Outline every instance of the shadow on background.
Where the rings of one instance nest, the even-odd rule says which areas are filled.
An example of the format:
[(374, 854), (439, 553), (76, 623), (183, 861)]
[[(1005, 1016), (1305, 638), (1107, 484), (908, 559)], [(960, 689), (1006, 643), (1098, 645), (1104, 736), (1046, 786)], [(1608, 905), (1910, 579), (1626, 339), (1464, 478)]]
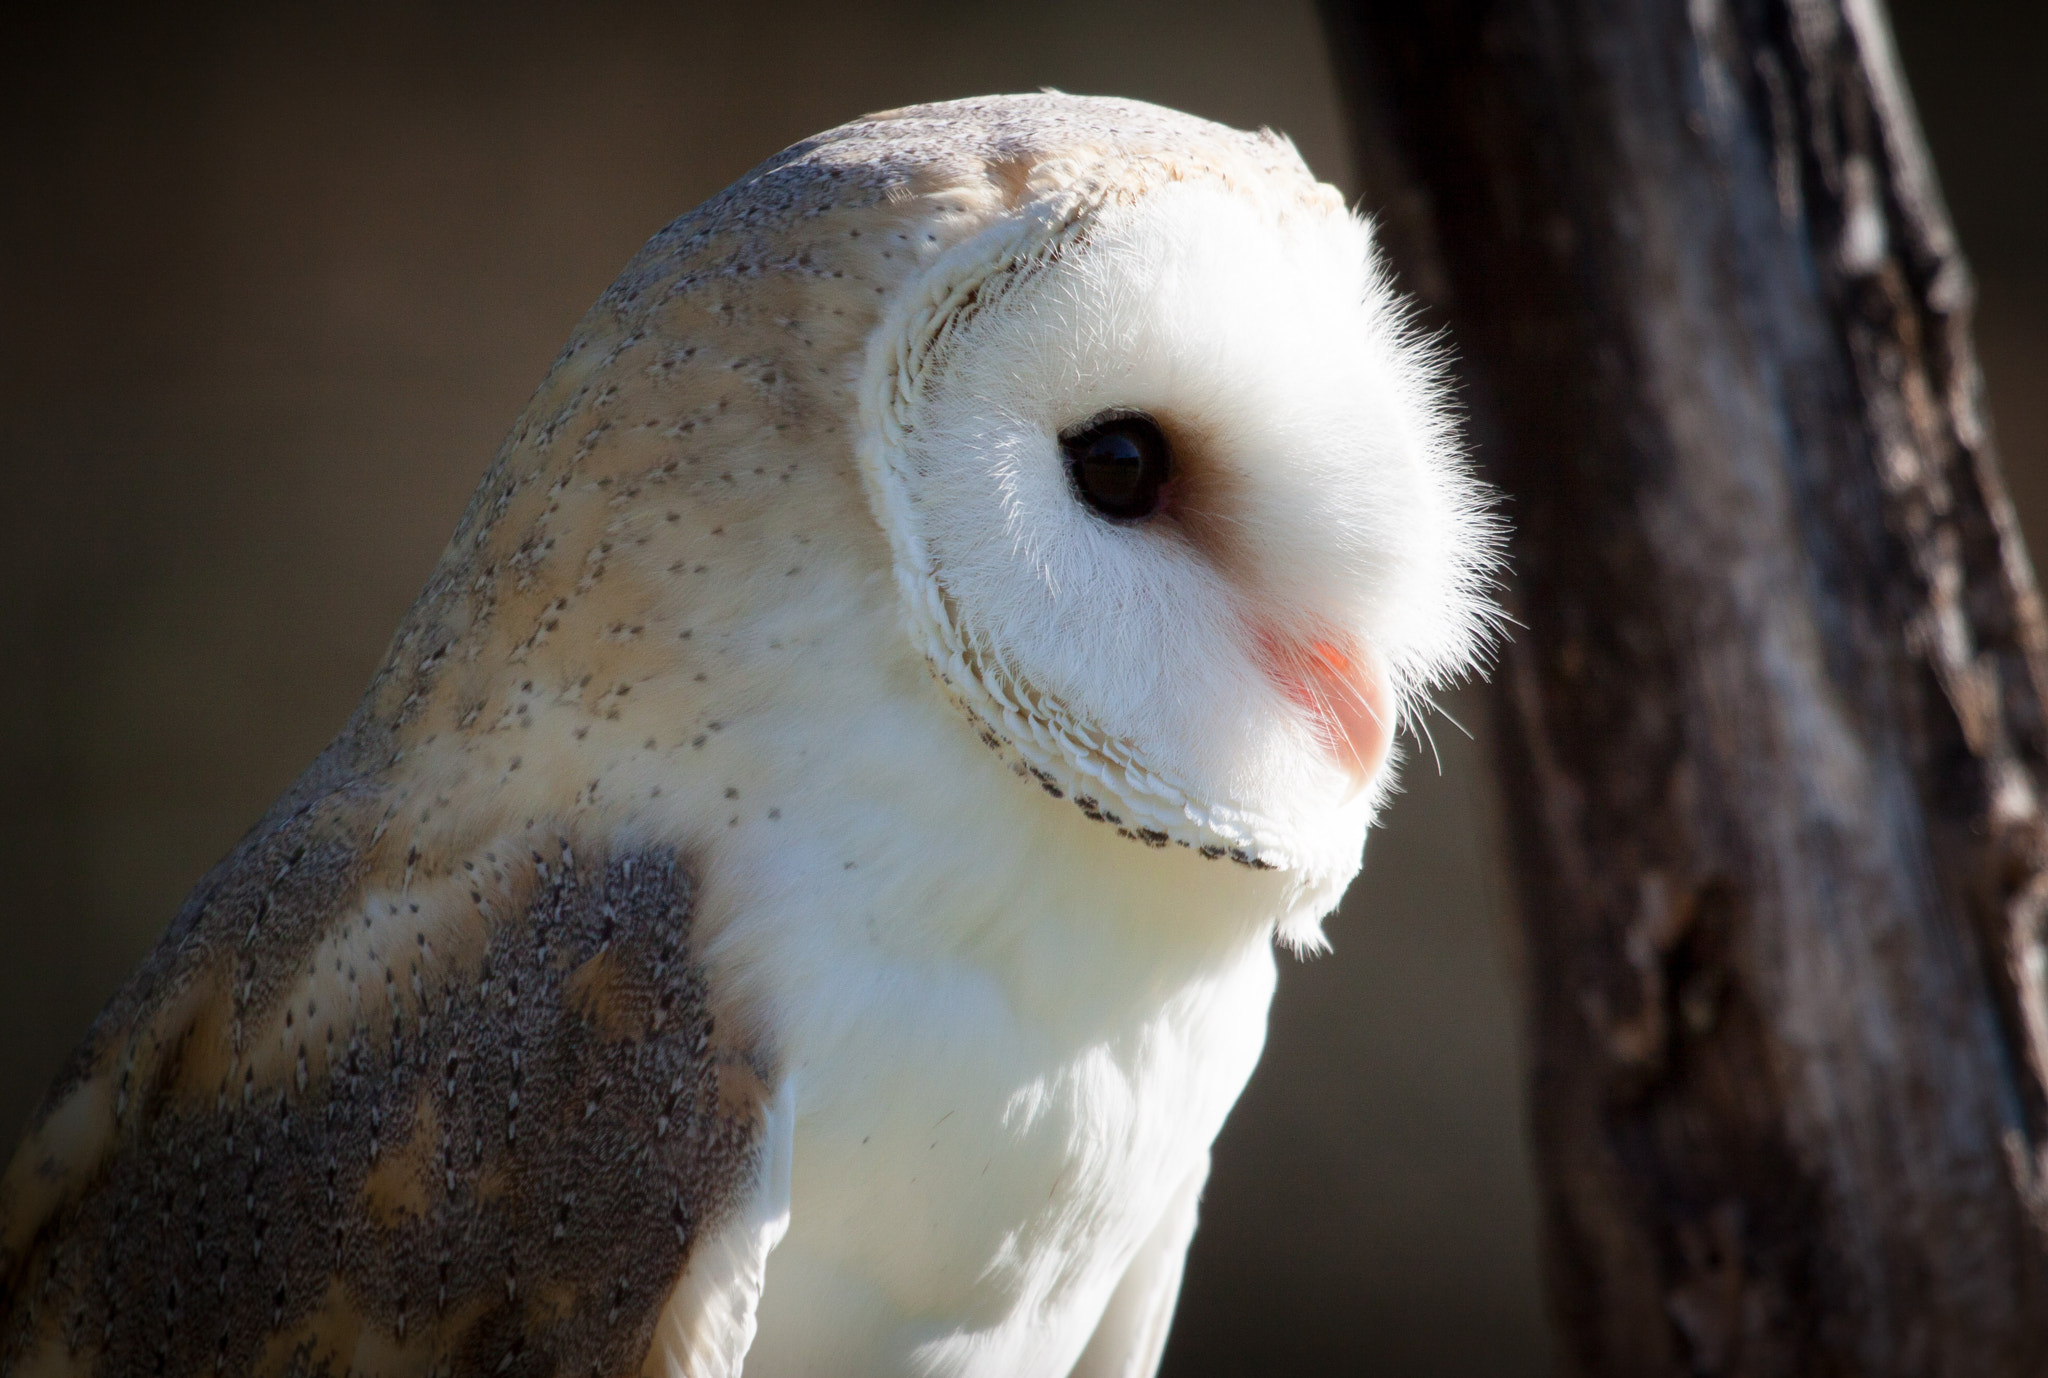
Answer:
[[(1021, 12), (940, 4), (608, 5), (546, 11), (472, 5), (218, 10), (208, 16), (71, 19), (17, 38), (6, 61), (0, 252), (0, 669), (0, 1134), (10, 1138), (60, 1060), (184, 895), (344, 720), (492, 451), (575, 320), (648, 234), (785, 144), (868, 109), (1038, 85), (1149, 98), (1229, 122), (1286, 130), (1317, 170), (1355, 195), (1332, 84), (1306, 4), (1050, 3)], [(1223, 1136), (1167, 1369), (1179, 1377), (1273, 1371), (1515, 1377), (1544, 1369), (1532, 1192), (1518, 1125), (1514, 1008), (1478, 750), (1441, 721), (1442, 775), (1422, 759), (1332, 933), (1334, 955), (1285, 968), (1266, 1061)], [(2024, 7), (1915, 0), (1899, 9), (1902, 46), (1984, 295), (1982, 344), (2013, 483), (2036, 543), (2048, 536), (2048, 407), (2038, 383), (2048, 356), (2039, 67), (2047, 23)]]

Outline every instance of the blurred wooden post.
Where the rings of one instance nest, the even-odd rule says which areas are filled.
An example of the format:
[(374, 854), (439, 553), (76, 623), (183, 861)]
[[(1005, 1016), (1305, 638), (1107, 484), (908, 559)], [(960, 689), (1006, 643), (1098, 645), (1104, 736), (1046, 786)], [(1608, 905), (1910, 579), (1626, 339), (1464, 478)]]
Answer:
[(1507, 497), (1518, 631), (1497, 679), (1498, 762), (1519, 901), (1532, 1129), (1545, 1206), (1547, 1265), (1567, 1370), (1604, 1375), (2038, 1375), (2048, 1371), (2048, 1017), (2041, 932), (2048, 905), (2048, 672), (2041, 607), (1994, 456), (1969, 334), (1970, 290), (1877, 0), (1325, 0), (1324, 17), (1353, 116), (1367, 197), (1408, 285), (1452, 332), (1483, 466)]

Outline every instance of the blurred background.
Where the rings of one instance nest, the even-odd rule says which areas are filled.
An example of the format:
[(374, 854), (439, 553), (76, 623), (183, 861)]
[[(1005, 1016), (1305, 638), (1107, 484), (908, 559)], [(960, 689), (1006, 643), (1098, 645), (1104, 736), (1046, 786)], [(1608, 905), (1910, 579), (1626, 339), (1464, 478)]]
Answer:
[[(0, 878), (0, 1136), (11, 1141), (56, 1066), (197, 880), (342, 724), (492, 452), (573, 323), (647, 235), (787, 143), (870, 109), (1042, 85), (1155, 100), (1234, 124), (1285, 130), (1320, 174), (1357, 196), (1332, 79), (1308, 4), (1045, 0), (1027, 8), (789, 0), (760, 5), (271, 5), (190, 13), (49, 5), (0, 58)], [(1283, 1371), (1517, 1378), (1546, 1368), (1532, 1194), (1520, 1128), (1515, 1005), (1484, 771), (1484, 706), (1469, 692), (1449, 705), (1480, 741), (1438, 724), (1443, 769), (1418, 761), (1320, 960), (1285, 963), (1267, 1058), (1223, 1136), (1166, 1369), (1177, 1377)], [(2008, 471), (2036, 550), (2048, 537), (2048, 6), (1983, 0), (1895, 2), (1900, 47), (1982, 295), (1979, 338)]]

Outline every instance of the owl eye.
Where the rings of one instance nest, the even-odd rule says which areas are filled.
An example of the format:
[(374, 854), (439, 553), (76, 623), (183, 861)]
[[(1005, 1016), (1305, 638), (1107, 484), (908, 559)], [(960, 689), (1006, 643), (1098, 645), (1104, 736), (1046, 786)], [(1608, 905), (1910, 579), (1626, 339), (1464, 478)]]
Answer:
[(1157, 424), (1141, 411), (1117, 410), (1102, 413), (1061, 433), (1059, 438), (1073, 486), (1080, 497), (1103, 516), (1119, 522), (1139, 521), (1159, 511), (1162, 492), (1172, 473), (1170, 446)]

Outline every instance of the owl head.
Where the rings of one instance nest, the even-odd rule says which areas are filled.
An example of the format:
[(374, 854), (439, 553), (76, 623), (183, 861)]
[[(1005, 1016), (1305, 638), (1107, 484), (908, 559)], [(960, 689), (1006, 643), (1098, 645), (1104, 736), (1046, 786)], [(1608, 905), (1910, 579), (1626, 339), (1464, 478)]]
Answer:
[[(1041, 95), (952, 102), (874, 115), (793, 146), (654, 237), (584, 320), (501, 452), (381, 676), (363, 720), (394, 731), (424, 856), (437, 828), (521, 830), (562, 814), (732, 853), (719, 875), (794, 875), (800, 852), (831, 872), (892, 847), (915, 870), (915, 838), (975, 831), (1033, 855), (1082, 853), (1121, 879), (1270, 876), (1282, 930), (1309, 934), (1358, 867), (1366, 827), (1389, 786), (1397, 730), (1431, 689), (1473, 662), (1488, 638), (1496, 530), (1453, 438), (1437, 358), (1411, 334), (1363, 222), (1272, 133), (1247, 134), (1139, 102)], [(488, 817), (458, 816), (431, 803), (482, 775)]]
[[(1187, 848), (1253, 866), (1295, 870), (1352, 858), (1389, 781), (1396, 733), (1431, 688), (1470, 665), (1487, 640), (1496, 533), (1483, 496), (1457, 453), (1437, 357), (1410, 332), (1365, 223), (1274, 134), (1249, 135), (1131, 103), (1048, 96), (1025, 102), (1076, 126), (1040, 148), (1011, 147), (935, 198), (937, 215), (981, 220), (899, 289), (867, 348), (860, 389), (860, 458), (875, 516), (890, 538), (906, 628), (957, 705), (1030, 782), (1146, 846)], [(932, 105), (876, 118), (942, 124), (956, 109)]]

